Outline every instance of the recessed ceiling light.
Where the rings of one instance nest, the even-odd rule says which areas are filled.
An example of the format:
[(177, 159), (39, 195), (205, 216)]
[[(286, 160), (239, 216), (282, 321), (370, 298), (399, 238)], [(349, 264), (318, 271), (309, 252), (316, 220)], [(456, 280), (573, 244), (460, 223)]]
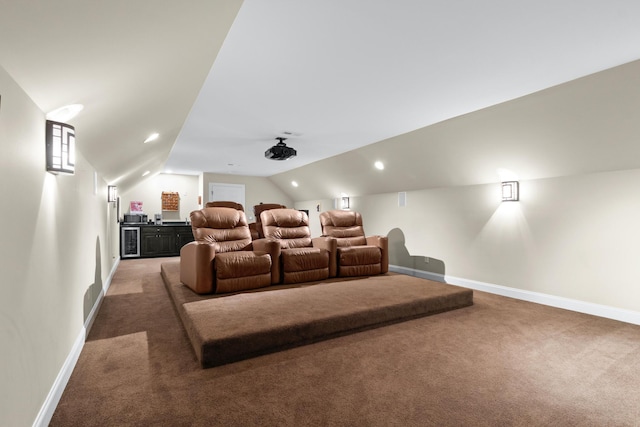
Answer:
[(148, 169), (147, 171), (145, 171), (142, 175), (143, 177), (148, 175), (150, 172)]
[(82, 104), (73, 104), (71, 105), (67, 105), (50, 112), (46, 116), (48, 120), (60, 122), (66, 122), (70, 120), (76, 116), (84, 107)]
[(379, 170), (384, 170), (384, 164), (380, 161), (376, 161), (374, 164), (375, 167)]
[(291, 184), (293, 187), (298, 187), (299, 185), (296, 181), (292, 181)]
[(151, 142), (159, 138), (159, 133), (151, 133), (144, 142), (145, 143)]

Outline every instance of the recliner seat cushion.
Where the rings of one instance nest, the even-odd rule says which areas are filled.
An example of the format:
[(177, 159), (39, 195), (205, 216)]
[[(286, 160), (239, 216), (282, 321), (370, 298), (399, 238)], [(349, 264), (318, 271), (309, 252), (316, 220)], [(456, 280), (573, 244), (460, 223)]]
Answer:
[(295, 248), (283, 250), (281, 254), (283, 268), (285, 272), (300, 271), (323, 268), (328, 268), (329, 264), (329, 252), (320, 248), (308, 247), (303, 248)]
[(269, 255), (265, 253), (245, 251), (239, 251), (216, 254), (215, 263), (216, 284), (215, 293), (225, 293), (259, 288), (271, 285), (271, 259)]
[(295, 248), (283, 250), (281, 254), (283, 277), (283, 283), (296, 283), (317, 280), (323, 280), (329, 277), (329, 252), (323, 249), (311, 247)]
[(261, 274), (270, 273), (271, 269), (271, 259), (269, 255), (265, 253), (246, 251), (239, 251), (235, 252), (229, 252), (216, 254), (214, 266), (215, 264), (216, 275), (218, 279), (224, 279), (251, 276)]
[(338, 275), (343, 276), (360, 276), (380, 274), (382, 272), (381, 265), (382, 254), (380, 248), (375, 246), (355, 246), (353, 247), (338, 247)]
[(356, 246), (354, 247), (339, 247), (338, 249), (339, 265), (348, 266), (357, 265), (380, 264), (381, 260), (381, 253), (380, 248), (373, 246)]
[(271, 275), (268, 273), (259, 275), (226, 279), (217, 279), (216, 284), (215, 293), (219, 294), (224, 293), (243, 291), (270, 286), (271, 282)]

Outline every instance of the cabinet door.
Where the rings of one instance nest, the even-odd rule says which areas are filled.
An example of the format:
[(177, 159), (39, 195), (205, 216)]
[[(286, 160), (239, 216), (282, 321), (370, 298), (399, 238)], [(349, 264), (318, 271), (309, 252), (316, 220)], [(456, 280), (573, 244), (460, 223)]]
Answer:
[(141, 256), (151, 257), (154, 256), (171, 256), (175, 255), (175, 232), (169, 227), (157, 227), (144, 227), (141, 232)]
[(177, 226), (179, 227), (175, 227), (176, 231), (176, 246), (177, 254), (179, 254), (181, 248), (186, 244), (194, 240), (193, 232), (191, 227), (183, 227)]

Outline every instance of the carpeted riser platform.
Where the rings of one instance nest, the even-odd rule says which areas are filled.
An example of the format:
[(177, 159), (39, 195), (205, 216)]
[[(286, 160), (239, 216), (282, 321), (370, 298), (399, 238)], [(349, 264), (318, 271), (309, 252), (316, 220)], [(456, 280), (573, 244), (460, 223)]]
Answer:
[(162, 263), (162, 276), (202, 367), (207, 368), (367, 329), (473, 305), (473, 292), (467, 289), (394, 273), (363, 278), (336, 279), (295, 285), (280, 285), (249, 292), (226, 295), (198, 296), (179, 282), (179, 262)]

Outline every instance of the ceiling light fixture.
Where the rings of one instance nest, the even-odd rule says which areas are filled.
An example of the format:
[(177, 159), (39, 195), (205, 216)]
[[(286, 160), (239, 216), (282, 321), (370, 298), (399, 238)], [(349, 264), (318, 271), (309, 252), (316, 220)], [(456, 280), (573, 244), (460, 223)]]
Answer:
[(374, 164), (375, 168), (379, 170), (384, 170), (384, 164), (380, 161), (376, 161)]
[(145, 144), (149, 142), (155, 141), (159, 137), (159, 133), (151, 133), (144, 142)]
[(276, 145), (272, 147), (265, 151), (265, 158), (273, 160), (287, 160), (297, 155), (297, 151), (291, 147), (287, 147), (284, 141), (288, 138), (280, 137), (274, 138), (279, 141)]
[(291, 184), (293, 187), (298, 187), (299, 185), (296, 181), (292, 181)]

